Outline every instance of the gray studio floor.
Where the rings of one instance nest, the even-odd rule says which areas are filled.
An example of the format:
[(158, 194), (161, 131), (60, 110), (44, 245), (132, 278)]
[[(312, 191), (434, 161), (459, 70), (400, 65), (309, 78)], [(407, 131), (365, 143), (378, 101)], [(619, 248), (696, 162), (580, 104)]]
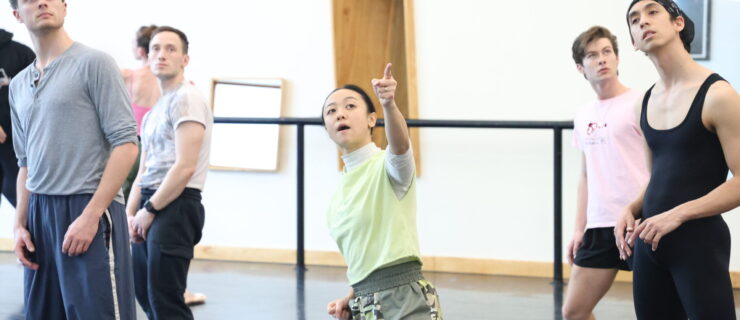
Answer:
[[(193, 261), (189, 281), (190, 289), (207, 294), (209, 299), (205, 305), (192, 307), (196, 319), (331, 319), (325, 313), (326, 302), (347, 293), (347, 286), (343, 268), (323, 267), (312, 267), (305, 273), (304, 290), (300, 290), (300, 278), (290, 265), (202, 261)], [(557, 295), (547, 279), (438, 273), (427, 273), (426, 277), (439, 288), (445, 319), (558, 319), (556, 304)], [(20, 314), (22, 307), (22, 270), (11, 253), (0, 253), (0, 319), (24, 319)], [(630, 284), (616, 283), (594, 312), (598, 319), (634, 319)], [(140, 311), (138, 319), (146, 319)]]

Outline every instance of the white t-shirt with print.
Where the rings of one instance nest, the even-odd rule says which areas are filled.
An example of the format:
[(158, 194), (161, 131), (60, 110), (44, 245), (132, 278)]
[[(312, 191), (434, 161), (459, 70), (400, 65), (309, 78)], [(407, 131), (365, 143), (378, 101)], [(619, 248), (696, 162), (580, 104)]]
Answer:
[(146, 154), (146, 159), (142, 159), (146, 168), (141, 178), (140, 188), (156, 189), (160, 186), (166, 175), (175, 163), (176, 155), (175, 132), (179, 125), (185, 122), (195, 122), (205, 126), (205, 132), (199, 154), (195, 173), (187, 184), (188, 188), (203, 190), (208, 169), (213, 123), (213, 115), (203, 95), (188, 81), (183, 81), (180, 87), (162, 96), (155, 105), (145, 116), (142, 123), (142, 149)]

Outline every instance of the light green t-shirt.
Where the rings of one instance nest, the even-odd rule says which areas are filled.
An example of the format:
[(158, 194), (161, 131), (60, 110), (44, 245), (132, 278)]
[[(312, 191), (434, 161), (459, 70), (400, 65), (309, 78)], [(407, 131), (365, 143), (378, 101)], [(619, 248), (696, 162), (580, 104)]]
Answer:
[(416, 225), (416, 206), (415, 179), (411, 184), (407, 193), (399, 200), (395, 194), (385, 168), (385, 150), (374, 155), (364, 163), (344, 174), (339, 187), (332, 199), (327, 216), (329, 230), (348, 266), (347, 274), (350, 284), (356, 284), (377, 269), (405, 262), (417, 260), (421, 262)]

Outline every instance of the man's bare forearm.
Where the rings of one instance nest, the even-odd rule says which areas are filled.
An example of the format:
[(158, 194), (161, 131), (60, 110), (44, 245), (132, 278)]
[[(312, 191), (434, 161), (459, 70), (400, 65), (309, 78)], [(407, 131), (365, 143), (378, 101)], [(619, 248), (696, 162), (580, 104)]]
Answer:
[(16, 216), (15, 227), (20, 227), (27, 228), (27, 216), (30, 193), (26, 188), (27, 172), (27, 167), (20, 167), (19, 170), (16, 183)]
[(115, 147), (112, 151), (103, 173), (100, 183), (92, 198), (84, 210), (82, 214), (91, 214), (99, 218), (115, 198), (123, 183), (134, 163), (138, 154), (138, 147), (133, 143), (127, 143)]

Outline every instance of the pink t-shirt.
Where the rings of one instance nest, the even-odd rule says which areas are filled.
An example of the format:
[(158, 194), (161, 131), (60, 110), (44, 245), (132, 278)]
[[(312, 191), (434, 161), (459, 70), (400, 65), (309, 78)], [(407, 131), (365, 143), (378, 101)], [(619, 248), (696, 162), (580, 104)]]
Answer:
[(615, 226), (617, 220), (624, 207), (634, 200), (649, 179), (644, 146), (644, 138), (637, 122), (635, 110), (635, 104), (643, 97), (640, 93), (631, 89), (623, 94), (609, 99), (599, 100), (581, 109), (574, 120), (573, 144), (584, 153), (586, 165), (588, 193), (586, 229)]

